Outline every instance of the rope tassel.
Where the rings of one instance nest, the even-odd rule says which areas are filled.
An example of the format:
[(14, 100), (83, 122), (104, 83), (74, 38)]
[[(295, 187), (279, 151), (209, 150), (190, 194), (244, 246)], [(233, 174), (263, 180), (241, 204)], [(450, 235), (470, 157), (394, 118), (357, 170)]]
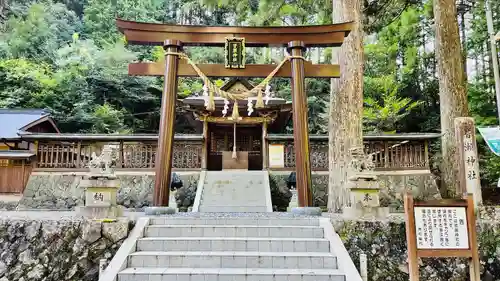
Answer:
[(210, 111), (214, 111), (215, 109), (214, 92), (214, 91), (213, 87), (210, 87), (209, 92), (209, 98), (208, 103), (206, 107), (207, 110)]
[(234, 102), (232, 114), (232, 118), (236, 123), (240, 117), (238, 107), (238, 102), (236, 99)]
[(234, 123), (233, 128), (234, 132), (232, 133), (234, 133), (233, 138), (233, 150), (232, 157), (233, 159), (237, 159), (237, 152), (236, 143), (237, 145), (236, 136), (236, 123)]
[(259, 87), (258, 92), (255, 108), (259, 109), (260, 108), (264, 108), (264, 100), (263, 102), (262, 88), (261, 90)]

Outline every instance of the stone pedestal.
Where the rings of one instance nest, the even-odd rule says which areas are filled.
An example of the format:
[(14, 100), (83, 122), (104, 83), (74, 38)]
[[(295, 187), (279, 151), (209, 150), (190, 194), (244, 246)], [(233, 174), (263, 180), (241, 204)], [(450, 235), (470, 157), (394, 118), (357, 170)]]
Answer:
[(95, 219), (115, 219), (123, 215), (123, 211), (122, 207), (117, 205), (117, 193), (119, 186), (119, 182), (115, 176), (95, 175), (90, 174), (86, 179), (81, 182), (81, 187), (85, 189), (85, 205), (79, 208), (80, 213), (85, 217)]
[(369, 173), (359, 173), (359, 174), (349, 179), (350, 199), (351, 205), (343, 208), (343, 215), (348, 218), (381, 218), (386, 217), (389, 213), (389, 208), (380, 208), (380, 189), (376, 176)]
[(288, 207), (288, 211), (290, 211), (294, 208), (298, 206), (297, 191), (296, 189), (292, 189), (291, 192), (292, 192), (292, 196)]

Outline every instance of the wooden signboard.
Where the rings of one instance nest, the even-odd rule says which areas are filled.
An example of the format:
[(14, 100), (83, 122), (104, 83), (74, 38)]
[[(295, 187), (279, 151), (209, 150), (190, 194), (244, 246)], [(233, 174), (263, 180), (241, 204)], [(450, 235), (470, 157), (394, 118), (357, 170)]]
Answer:
[(285, 166), (285, 157), (284, 159), (285, 150), (284, 145), (280, 144), (269, 144), (268, 148), (269, 154), (269, 167), (272, 168), (284, 168)]
[(418, 259), (428, 257), (465, 257), (470, 258), (470, 281), (480, 281), (480, 272), (478, 250), (476, 235), (476, 223), (472, 195), (467, 195), (464, 199), (458, 200), (415, 201), (410, 194), (405, 194), (405, 201), (406, 229), (410, 281), (419, 281), (419, 276)]
[(230, 37), (232, 38), (226, 38), (225, 47), (225, 68), (238, 68), (242, 69), (245, 68), (245, 38)]

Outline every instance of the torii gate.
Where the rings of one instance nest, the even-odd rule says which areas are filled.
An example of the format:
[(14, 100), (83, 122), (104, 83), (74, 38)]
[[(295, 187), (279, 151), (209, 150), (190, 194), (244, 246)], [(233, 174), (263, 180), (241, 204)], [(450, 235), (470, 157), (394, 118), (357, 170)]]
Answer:
[[(164, 76), (164, 88), (162, 96), (158, 148), (156, 156), (154, 199), (154, 206), (167, 206), (169, 199), (169, 185), (171, 177), (175, 111), (178, 77), (195, 77), (199, 75), (190, 64), (183, 63), (179, 64), (179, 52), (182, 46), (224, 46), (228, 37), (237, 37), (244, 38), (246, 46), (252, 47), (281, 46), (286, 46), (291, 58), (274, 76), (292, 78), (293, 125), (296, 166), (296, 181), (298, 193), (298, 205), (303, 207), (312, 205), (311, 188), (311, 167), (309, 155), (309, 141), (307, 107), (307, 98), (305, 90), (305, 77), (340, 78), (340, 65), (322, 64), (315, 64), (305, 61), (302, 57), (307, 47), (340, 47), (352, 28), (353, 22), (328, 25), (289, 27), (242, 27), (173, 25), (127, 21), (117, 18), (117, 27), (125, 36), (128, 44), (147, 45), (160, 45), (166, 50), (165, 62), (151, 63), (131, 63), (128, 70), (129, 75)], [(265, 77), (277, 67), (271, 64), (259, 64), (247, 65), (243, 68), (229, 68), (223, 64), (198, 64), (198, 68), (208, 77)]]

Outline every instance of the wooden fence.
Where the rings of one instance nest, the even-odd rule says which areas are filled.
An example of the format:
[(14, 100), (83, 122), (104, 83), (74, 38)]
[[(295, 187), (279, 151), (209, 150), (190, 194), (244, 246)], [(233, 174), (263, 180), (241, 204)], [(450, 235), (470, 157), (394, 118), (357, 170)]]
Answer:
[(9, 193), (15, 194), (22, 193), (27, 182), (32, 168), (30, 164), (27, 160), (2, 160), (0, 163), (0, 193), (4, 194)]
[[(111, 148), (113, 161), (110, 165), (114, 168), (123, 169), (153, 169), (155, 166), (155, 160), (157, 148), (157, 141), (145, 140), (127, 140), (103, 142), (100, 138), (95, 141), (83, 140), (39, 141), (37, 151), (37, 160), (35, 163), (35, 168), (40, 169), (83, 169), (87, 168), (92, 157), (100, 154), (104, 146)], [(176, 169), (201, 169), (202, 147), (202, 139), (179, 139), (174, 142), (173, 159), (173, 167)]]
[[(417, 135), (410, 134), (408, 135), (364, 136), (364, 145), (365, 153), (372, 156), (376, 169), (380, 171), (385, 170), (395, 171), (400, 170), (414, 170), (429, 169), (429, 143), (440, 135), (435, 134)], [(327, 171), (329, 163), (328, 156), (328, 137), (322, 135), (310, 136), (310, 157), (312, 170), (321, 171)], [(268, 140), (269, 144), (280, 144), (284, 146), (284, 156), (285, 168), (280, 170), (295, 170), (295, 155), (293, 139), (293, 135), (269, 135)]]
[[(154, 169), (157, 146), (156, 136), (142, 137), (134, 136), (109, 138), (109, 136), (93, 137), (67, 137), (38, 140), (34, 169), (86, 169), (93, 154), (99, 155), (103, 147), (107, 146), (112, 149), (113, 157), (112, 167), (119, 169)], [(439, 135), (421, 135), (367, 136), (364, 140), (365, 152), (372, 156), (377, 170), (429, 169), (429, 142)], [(198, 135), (186, 136), (176, 136), (173, 153), (173, 168), (179, 170), (201, 170), (203, 138)], [(310, 136), (310, 156), (312, 169), (316, 171), (328, 171), (328, 136)], [(285, 168), (280, 170), (295, 170), (295, 155), (292, 135), (269, 135), (267, 140), (268, 144), (282, 144), (284, 149)]]

